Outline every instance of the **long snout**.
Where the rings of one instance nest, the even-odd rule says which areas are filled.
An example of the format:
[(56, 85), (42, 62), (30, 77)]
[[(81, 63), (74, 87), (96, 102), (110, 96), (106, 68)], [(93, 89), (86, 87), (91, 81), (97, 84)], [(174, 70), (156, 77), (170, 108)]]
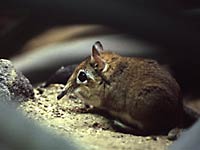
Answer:
[(64, 96), (66, 95), (68, 90), (66, 89), (65, 89), (57, 96), (57, 100), (59, 100)]
[(71, 82), (68, 82), (63, 91), (57, 96), (57, 100), (59, 100), (66, 95), (69, 91), (70, 88), (71, 90), (72, 84), (71, 86)]

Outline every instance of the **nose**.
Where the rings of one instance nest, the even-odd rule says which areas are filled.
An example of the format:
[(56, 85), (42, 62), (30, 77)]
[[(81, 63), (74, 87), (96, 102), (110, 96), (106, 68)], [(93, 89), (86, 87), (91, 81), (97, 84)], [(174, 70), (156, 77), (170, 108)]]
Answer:
[(69, 90), (72, 91), (70, 90), (72, 86), (71, 82), (68, 81), (68, 82), (65, 87), (63, 91), (57, 96), (57, 100), (59, 100), (68, 93)]
[(57, 100), (60, 100), (63, 96), (67, 94), (67, 89), (65, 89), (57, 96)]

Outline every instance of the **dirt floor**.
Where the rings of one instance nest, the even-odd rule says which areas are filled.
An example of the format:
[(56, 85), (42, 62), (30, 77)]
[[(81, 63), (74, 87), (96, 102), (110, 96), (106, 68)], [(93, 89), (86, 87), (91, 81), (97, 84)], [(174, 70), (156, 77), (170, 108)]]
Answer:
[(72, 138), (77, 142), (74, 142), (88, 149), (101, 150), (105, 149), (108, 150), (131, 150), (129, 149), (138, 150), (164, 150), (173, 142), (168, 140), (166, 136), (160, 136), (154, 137), (146, 136), (148, 137), (135, 136), (131, 134), (126, 134), (117, 132), (112, 128), (111, 121), (102, 116), (97, 114), (89, 113), (87, 108), (78, 100), (70, 100), (66, 99), (66, 97), (58, 101), (56, 98), (58, 94), (63, 86), (59, 85), (53, 85), (47, 88), (35, 88), (35, 101), (32, 100), (21, 103), (20, 107), (23, 111), (26, 116), (35, 120), (41, 125), (48, 129), (55, 128), (55, 134), (59, 134), (62, 136)]

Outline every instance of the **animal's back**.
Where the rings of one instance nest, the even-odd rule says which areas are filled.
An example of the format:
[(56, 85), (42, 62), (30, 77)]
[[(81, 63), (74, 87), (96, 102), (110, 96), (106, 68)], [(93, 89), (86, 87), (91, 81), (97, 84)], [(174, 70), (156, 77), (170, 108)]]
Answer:
[(139, 130), (144, 131), (153, 132), (165, 129), (165, 131), (177, 125), (180, 121), (180, 115), (182, 111), (182, 104), (181, 100), (180, 87), (172, 76), (154, 60), (139, 58), (135, 58), (123, 57), (119, 56), (119, 58), (113, 59), (112, 63), (115, 65), (109, 64), (115, 67), (110, 70), (112, 72), (109, 79), (110, 80), (112, 91), (109, 96), (109, 93), (107, 99), (111, 98), (112, 100), (111, 104), (107, 104), (108, 108), (112, 108), (112, 113), (116, 116), (118, 115), (120, 119), (129, 124), (134, 126), (138, 126)]

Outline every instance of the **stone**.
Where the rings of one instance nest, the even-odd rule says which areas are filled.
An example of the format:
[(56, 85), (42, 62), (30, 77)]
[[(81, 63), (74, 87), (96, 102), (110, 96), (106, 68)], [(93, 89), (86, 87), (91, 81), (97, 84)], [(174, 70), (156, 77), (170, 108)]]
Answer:
[(6, 101), (14, 100), (14, 102), (17, 98), (17, 101), (25, 101), (29, 99), (33, 99), (34, 97), (33, 87), (32, 86), (29, 80), (19, 71), (17, 71), (11, 61), (4, 59), (0, 59), (0, 94), (1, 100)]

